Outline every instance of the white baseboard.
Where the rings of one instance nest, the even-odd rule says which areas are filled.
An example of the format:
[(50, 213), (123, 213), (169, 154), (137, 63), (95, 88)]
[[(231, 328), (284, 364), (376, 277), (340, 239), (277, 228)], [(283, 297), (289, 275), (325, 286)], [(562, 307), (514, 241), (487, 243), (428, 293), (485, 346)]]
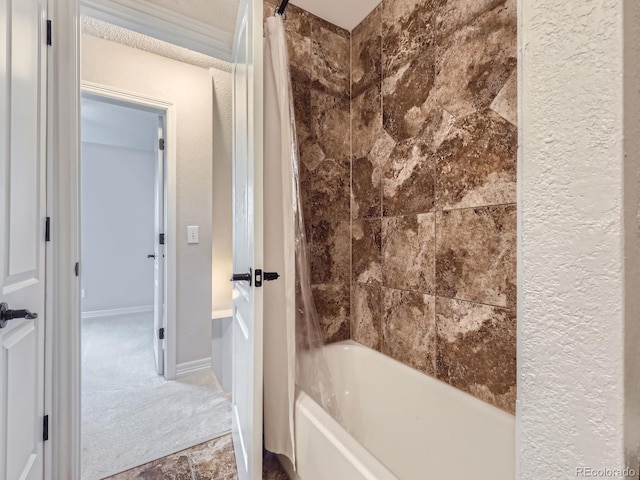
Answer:
[(186, 362), (176, 365), (176, 378), (209, 369), (211, 369), (211, 357), (208, 357), (200, 359), (194, 361)]
[(92, 318), (112, 316), (131, 314), (154, 312), (154, 305), (144, 305), (135, 307), (119, 308), (103, 310), (98, 310), (82, 312), (82, 318)]

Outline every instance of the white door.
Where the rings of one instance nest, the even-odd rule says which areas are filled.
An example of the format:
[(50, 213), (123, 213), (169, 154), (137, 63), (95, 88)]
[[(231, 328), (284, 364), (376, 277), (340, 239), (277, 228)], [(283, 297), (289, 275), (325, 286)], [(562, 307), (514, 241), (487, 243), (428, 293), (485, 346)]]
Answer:
[(4, 311), (0, 314), (7, 322), (0, 320), (0, 423), (0, 480), (43, 479), (44, 350), (45, 250), (44, 246), (46, 185), (45, 179), (46, 105), (45, 89), (46, 67), (46, 0), (0, 0), (0, 69), (0, 120), (0, 301)]
[(255, 269), (262, 268), (263, 249), (262, 232), (262, 192), (263, 188), (262, 167), (262, 0), (241, 0), (239, 17), (234, 46), (234, 62), (233, 81), (234, 91), (233, 108), (234, 112), (233, 199), (234, 216), (233, 231), (233, 261), (234, 275), (248, 275), (247, 279), (234, 281), (233, 306), (233, 379), (232, 397), (233, 407), (233, 436), (239, 480), (258, 480), (262, 477), (262, 288), (257, 288), (254, 279)]
[(157, 151), (155, 173), (155, 206), (154, 271), (154, 351), (156, 362), (157, 372), (160, 376), (164, 374), (164, 347), (165, 343), (164, 336), (166, 321), (166, 314), (164, 288), (165, 282), (164, 274), (165, 270), (165, 246), (161, 235), (164, 236), (165, 214), (165, 191), (164, 172), (165, 168), (164, 151), (164, 141), (165, 137), (163, 116), (158, 116), (158, 141), (156, 145)]

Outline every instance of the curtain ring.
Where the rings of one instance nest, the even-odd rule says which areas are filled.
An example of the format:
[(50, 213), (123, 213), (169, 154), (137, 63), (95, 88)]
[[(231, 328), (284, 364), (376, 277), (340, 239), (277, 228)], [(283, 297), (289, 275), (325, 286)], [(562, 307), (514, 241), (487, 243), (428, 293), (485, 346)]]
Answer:
[[(283, 14), (280, 14), (280, 15), (282, 18), (283, 22), (286, 22), (287, 16), (286, 10)], [(279, 7), (276, 7), (274, 11), (274, 16), (278, 14), (278, 11)]]

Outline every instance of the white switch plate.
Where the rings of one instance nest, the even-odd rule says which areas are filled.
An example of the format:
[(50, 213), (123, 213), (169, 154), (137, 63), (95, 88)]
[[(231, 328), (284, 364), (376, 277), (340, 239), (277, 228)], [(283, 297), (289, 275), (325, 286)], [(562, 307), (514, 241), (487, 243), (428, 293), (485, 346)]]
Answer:
[(81, 289), (81, 298), (85, 298), (85, 289)]
[(188, 240), (188, 244), (198, 244), (199, 242), (198, 226), (188, 226), (187, 228)]

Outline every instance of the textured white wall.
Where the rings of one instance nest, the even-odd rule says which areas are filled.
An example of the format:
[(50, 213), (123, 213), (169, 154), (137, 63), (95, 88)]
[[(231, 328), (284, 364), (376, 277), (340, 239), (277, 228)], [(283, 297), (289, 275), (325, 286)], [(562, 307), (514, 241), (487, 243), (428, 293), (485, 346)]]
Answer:
[(232, 309), (232, 286), (230, 279), (232, 272), (232, 82), (231, 72), (219, 70), (210, 70), (214, 80), (213, 107), (213, 140), (214, 144), (213, 161), (213, 226), (212, 237), (213, 241), (212, 296), (212, 311)]
[[(183, 363), (211, 356), (211, 274), (212, 180), (213, 176), (212, 159), (212, 79), (208, 69), (197, 67), (87, 35), (82, 35), (82, 79), (174, 102), (177, 112), (177, 228), (175, 240), (177, 244), (177, 363)], [(200, 244), (196, 245), (187, 245), (187, 225), (198, 225)]]
[[(638, 305), (638, 162), (638, 78), (623, 91), (623, 74), (637, 71), (637, 49), (638, 39), (633, 28), (623, 28), (623, 9), (638, 9), (636, 0), (520, 0), (520, 99), (521, 153), (519, 157), (520, 218), (518, 394), (519, 440), (519, 478), (524, 479), (575, 479), (577, 467), (637, 467), (639, 422), (638, 417)], [(624, 137), (631, 121), (636, 121), (634, 138)], [(638, 15), (624, 19), (637, 27)]]

